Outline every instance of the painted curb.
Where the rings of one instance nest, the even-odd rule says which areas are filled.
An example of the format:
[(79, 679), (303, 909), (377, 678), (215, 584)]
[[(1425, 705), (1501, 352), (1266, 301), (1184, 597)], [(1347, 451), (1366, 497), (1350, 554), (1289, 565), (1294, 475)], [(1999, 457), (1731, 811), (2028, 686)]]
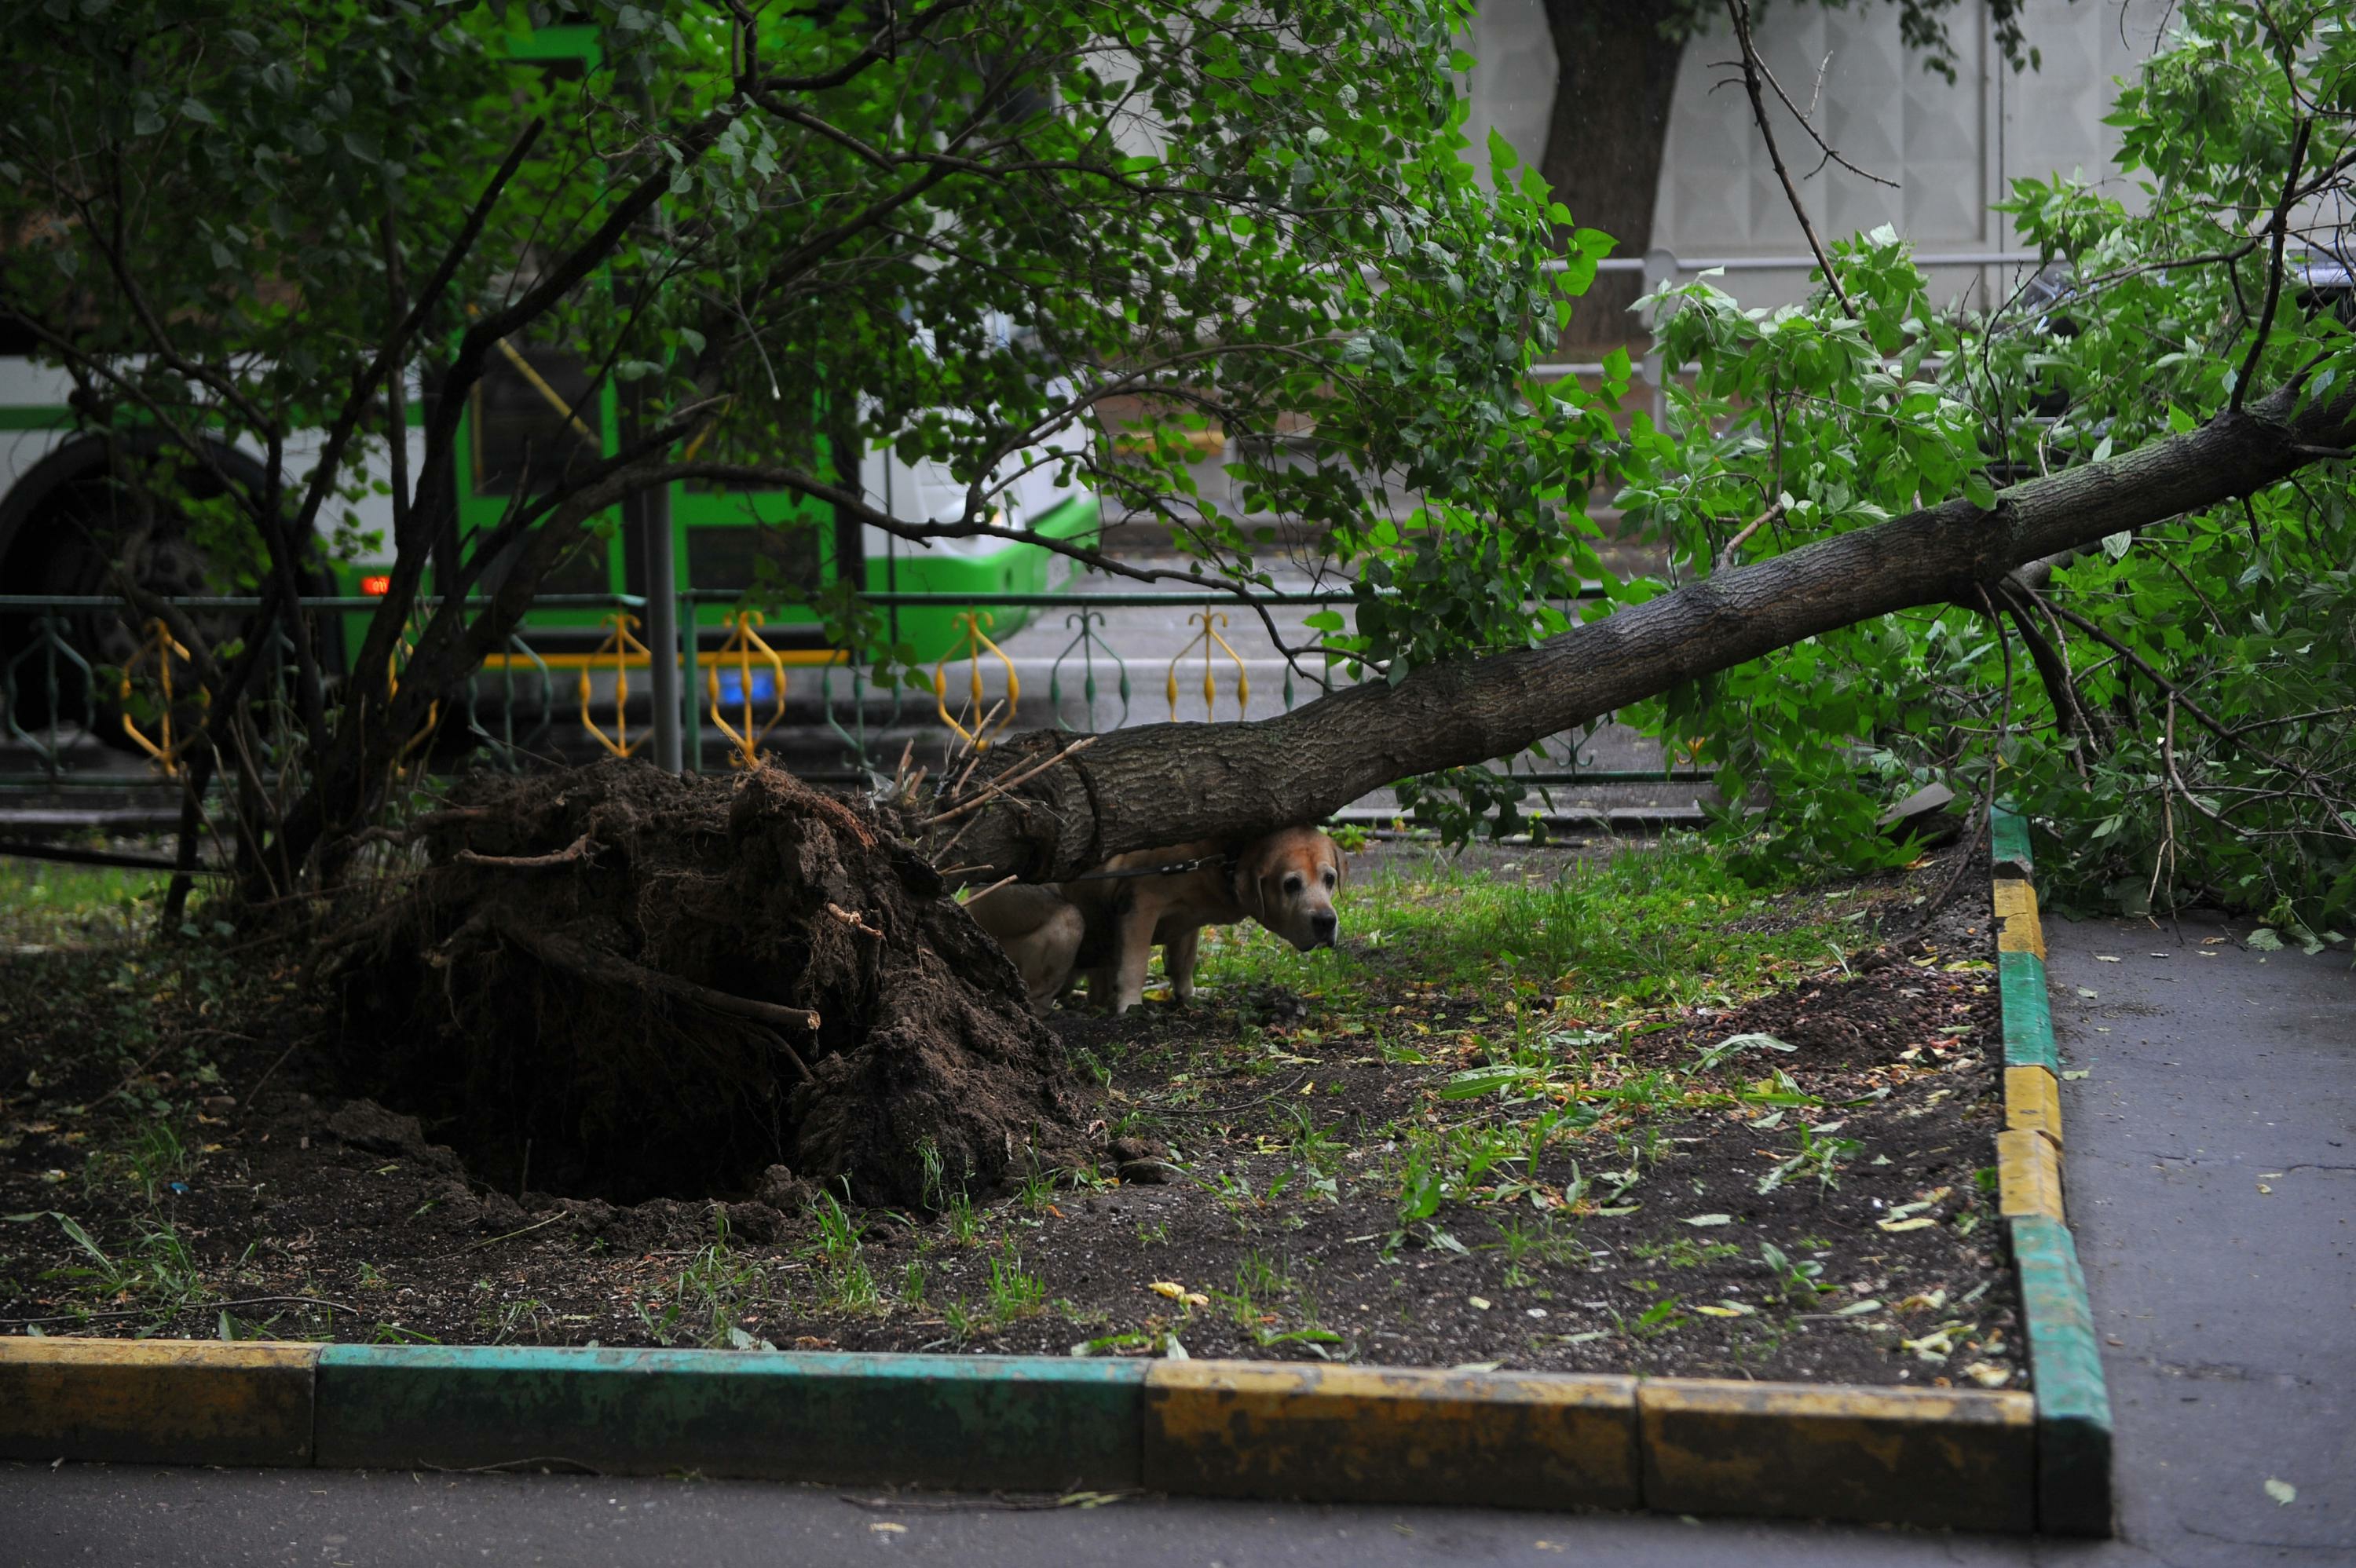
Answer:
[(2026, 820), (1999, 806), (1991, 824), (1997, 878), (1994, 891), (1999, 923), (1998, 958), (2005, 1050), (2006, 1130), (1997, 1136), (2000, 1208), (2009, 1228), (2030, 1357), (2037, 1415), (2037, 1529), (2045, 1533), (2107, 1537), (2115, 1531), (2114, 1429), (2090, 1303), (2065, 1211), (2058, 1051), (2053, 1037), (2041, 931)]
[(1141, 1485), (1138, 1438), (1144, 1364), (1133, 1360), (840, 1353), (748, 1354), (734, 1350), (326, 1346), (318, 1358), (316, 1463), (333, 1467), (464, 1468), (549, 1459), (608, 1473), (659, 1474), (691, 1470), (711, 1476), (1029, 1490), (1134, 1488)]
[(1264, 1363), (853, 1353), (270, 1344), (0, 1338), (0, 1457), (187, 1464), (452, 1469), (537, 1467), (1009, 1490), (1147, 1489), (1190, 1495), (1790, 1517), (1993, 1531), (2107, 1535), (2113, 1527), (2113, 1425), (2082, 1272), (2063, 1215), (2058, 1072), (2026, 824), (2005, 810), (1994, 821), (2007, 1129), (1997, 1136), (2000, 1199), (2019, 1275), (2034, 1393)]
[(1468, 1504), (1630, 1509), (1642, 1505), (1637, 1433), (1638, 1380), (1629, 1376), (1538, 1375), (1221, 1361), (1152, 1362), (1145, 1379), (1144, 1482), (1151, 1489), (1192, 1495)]
[(1998, 951), (1997, 962), (2006, 1066), (2040, 1066), (2058, 1072), (2059, 1057), (2052, 1032), (2044, 960), (2034, 951)]
[(1637, 1390), (1646, 1505), (1662, 1512), (1751, 1514), (2020, 1532), (2035, 1528), (2036, 1405), (2029, 1393), (1838, 1387), (1706, 1380), (1648, 1380)]
[(319, 1350), (311, 1345), (0, 1337), (0, 1456), (31, 1460), (72, 1459), (138, 1463), (201, 1462), (234, 1466), (304, 1466), (314, 1462), (314, 1365)]
[(2043, 1216), (2060, 1224), (2064, 1219), (2063, 1196), (2059, 1152), (2053, 1143), (2038, 1132), (2010, 1127), (1997, 1135), (1999, 1212), (2007, 1220), (2033, 1215)]
[(2031, 1131), (2049, 1138), (2057, 1149), (2067, 1148), (2063, 1138), (2058, 1078), (2051, 1069), (2040, 1065), (2006, 1066), (2005, 1071), (2005, 1099), (2008, 1130)]

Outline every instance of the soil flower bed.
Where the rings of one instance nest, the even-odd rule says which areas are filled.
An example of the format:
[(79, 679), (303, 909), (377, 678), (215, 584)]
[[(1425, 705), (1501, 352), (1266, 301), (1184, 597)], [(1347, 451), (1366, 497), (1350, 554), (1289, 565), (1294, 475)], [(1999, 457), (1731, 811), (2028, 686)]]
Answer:
[(986, 1191), (952, 1158), (927, 1152), (916, 1203), (864, 1208), (777, 1165), (747, 1189), (617, 1202), (538, 1188), (528, 1167), (489, 1181), (415, 1116), (360, 1096), (320, 1040), (335, 1021), (288, 954), (199, 932), (160, 944), (127, 935), (141, 884), (110, 875), (11, 871), (0, 915), (0, 1332), (420, 1341), (1213, 1356), (2020, 1388), (2028, 1376), (1993, 1193), (2000, 1053), (1986, 878), (1967, 869), (1953, 900), (1919, 932), (1921, 910), (1954, 872), (1951, 859), (1867, 880), (1760, 891), (1734, 880), (1707, 845), (1676, 840), (1441, 852), (1416, 843), (1374, 846), (1353, 867), (1341, 952), (1298, 955), (1259, 933), (1216, 933), (1194, 1008), (1151, 1005), (1119, 1021), (1067, 1008), (1050, 1020), (1088, 1102), (1085, 1158), (1014, 1169)]

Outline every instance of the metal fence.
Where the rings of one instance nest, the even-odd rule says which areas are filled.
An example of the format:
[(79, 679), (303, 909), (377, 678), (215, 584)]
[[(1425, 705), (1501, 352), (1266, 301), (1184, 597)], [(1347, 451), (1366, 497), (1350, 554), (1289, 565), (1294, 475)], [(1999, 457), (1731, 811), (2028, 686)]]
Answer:
[[(727, 610), (717, 647), (680, 638), (678, 714), (654, 711), (647, 678), (655, 656), (638, 633), (649, 604), (641, 595), (547, 595), (541, 608), (602, 611), (601, 635), (589, 653), (550, 653), (525, 627), (470, 680), (435, 704), (428, 722), (402, 749), (423, 768), (487, 764), (511, 770), (600, 755), (649, 755), (659, 725), (676, 722), (691, 770), (776, 760), (807, 775), (850, 780), (890, 771), (906, 746), (983, 745), (1023, 728), (1098, 732), (1140, 723), (1269, 717), (1369, 676), (1344, 656), (1282, 657), (1256, 613), (1347, 607), (1348, 592), (1270, 592), (1245, 602), (1214, 592), (866, 595), (874, 610), (953, 608), (957, 644), (928, 666), (891, 675), (869, 650), (780, 647), (757, 607), (733, 592), (683, 590), (677, 594), (677, 624), (691, 626), (698, 605)], [(66, 797), (92, 791), (177, 791), (210, 696), (169, 624), (107, 596), (0, 595), (0, 624), (13, 634), (0, 670), (0, 793)], [(1588, 747), (1592, 730), (1559, 735), (1505, 766), (1533, 787), (1707, 783), (1691, 768), (1600, 766)], [(257, 771), (274, 774), (302, 743), (294, 695), (293, 646), (283, 625), (272, 625), (267, 659), (249, 688), (263, 748)], [(257, 597), (165, 600), (184, 614), (237, 635), (263, 602)], [(348, 618), (376, 613), (374, 598), (303, 599), (300, 611), (339, 640)], [(113, 665), (91, 659), (92, 627), (105, 620), (128, 656)], [(1119, 612), (1144, 612), (1149, 639), (1113, 623)], [(397, 684), (412, 639), (402, 639), (387, 676)], [(1006, 619), (1017, 622), (1023, 637), (998, 633)]]

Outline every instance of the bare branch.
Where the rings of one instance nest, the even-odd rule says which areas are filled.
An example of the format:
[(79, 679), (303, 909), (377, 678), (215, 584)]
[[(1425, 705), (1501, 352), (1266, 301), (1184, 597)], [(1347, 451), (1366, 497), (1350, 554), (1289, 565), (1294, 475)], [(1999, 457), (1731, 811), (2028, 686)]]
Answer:
[(1809, 219), (1775, 141), (1762, 91), (1762, 69), (1751, 31), (1749, 0), (1727, 0), (1728, 10), (1741, 48), (1744, 82), (1757, 124), (1788, 201), (1811, 250), (1845, 315), (1854, 318), (1858, 315), (1822, 242)]

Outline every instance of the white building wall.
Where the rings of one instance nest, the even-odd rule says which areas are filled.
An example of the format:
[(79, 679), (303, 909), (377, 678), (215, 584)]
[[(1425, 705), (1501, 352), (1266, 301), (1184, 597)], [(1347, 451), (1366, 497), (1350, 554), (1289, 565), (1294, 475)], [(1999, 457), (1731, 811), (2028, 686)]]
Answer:
[(1539, 0), (1483, 0), (1462, 45), (1476, 60), (1473, 69), (1459, 80), (1471, 102), (1464, 131), (1470, 140), (1466, 154), (1484, 187), (1489, 184), (1488, 136), (1492, 128), (1503, 133), (1526, 165), (1535, 167), (1542, 157), (1558, 72), (1558, 59)]
[[(2156, 0), (2031, 0), (2024, 23), (2029, 40), (2041, 54), (2041, 69), (2015, 74), (1991, 41), (1984, 0), (1958, 6), (1950, 26), (1958, 44), (1957, 80), (1952, 87), (1901, 46), (1897, 7), (1871, 1), (1837, 11), (1798, 0), (1766, 6), (1756, 26), (1762, 58), (1795, 102), (1815, 105), (1815, 124), (1852, 164), (1897, 184), (1892, 190), (1829, 164), (1811, 175), (1821, 156), (1803, 129), (1769, 96), (1778, 141), (1820, 234), (1828, 240), (1890, 223), (1925, 252), (1994, 254), (2009, 247), (2008, 226), (1990, 208), (2016, 176), (2077, 171), (2129, 197), (2134, 187), (2111, 167), (2118, 133), (2104, 124), (2119, 77), (2131, 75), (2152, 50), (2166, 8)], [(1723, 22), (1689, 44), (1675, 91), (1659, 192), (1653, 246), (1685, 260), (1804, 256), (1806, 248), (1751, 117)], [(1481, 62), (1469, 76), (1473, 162), (1485, 170), (1485, 131), (1494, 124), (1534, 163), (1542, 154), (1556, 64), (1538, 0), (1484, 0), (1465, 45)], [(1802, 297), (1805, 272), (1735, 272), (1719, 283), (1749, 303), (1772, 305)], [(1953, 267), (1934, 269), (1934, 299), (2005, 283), (2011, 272)]]

